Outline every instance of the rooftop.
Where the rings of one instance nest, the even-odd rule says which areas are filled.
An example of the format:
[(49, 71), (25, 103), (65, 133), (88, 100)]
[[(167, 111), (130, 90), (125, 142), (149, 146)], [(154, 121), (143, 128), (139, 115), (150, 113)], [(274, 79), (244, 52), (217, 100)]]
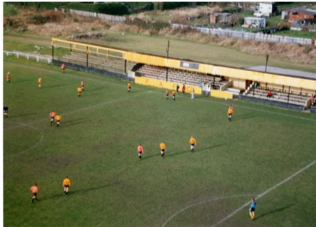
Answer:
[(309, 14), (314, 15), (316, 15), (316, 10), (306, 9), (298, 9), (297, 12)]
[[(313, 73), (301, 71), (288, 69), (281, 68), (268, 66), (267, 69), (267, 73), (283, 75), (294, 77), (303, 78), (309, 79), (316, 80), (316, 73)], [(250, 67), (246, 67), (245, 69), (253, 70), (255, 71), (264, 72), (265, 70), (265, 66), (254, 66)]]
[(316, 10), (314, 10), (306, 8), (290, 8), (292, 9), (287, 9), (282, 11), (291, 12), (296, 12), (309, 14), (316, 15)]
[(265, 18), (255, 17), (246, 17), (243, 19), (248, 20), (265, 20)]

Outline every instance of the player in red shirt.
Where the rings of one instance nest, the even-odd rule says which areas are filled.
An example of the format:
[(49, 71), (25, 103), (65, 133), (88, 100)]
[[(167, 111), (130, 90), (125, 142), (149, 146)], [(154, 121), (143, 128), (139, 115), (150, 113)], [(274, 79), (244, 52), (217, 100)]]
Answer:
[(167, 88), (166, 93), (166, 98), (168, 101), (169, 97), (169, 90)]
[(139, 146), (137, 148), (139, 160), (141, 160), (142, 154), (143, 152), (143, 148), (141, 144), (139, 144)]
[(51, 119), (51, 123), (50, 121), (51, 125), (54, 123), (54, 119), (56, 115), (56, 114), (53, 110), (50, 114)]
[(36, 198), (37, 202), (38, 201), (37, 197), (38, 189), (36, 182), (30, 189), (33, 195), (32, 200), (32, 204)]
[(65, 73), (65, 68), (66, 68), (65, 64), (62, 64), (61, 67), (63, 73)]

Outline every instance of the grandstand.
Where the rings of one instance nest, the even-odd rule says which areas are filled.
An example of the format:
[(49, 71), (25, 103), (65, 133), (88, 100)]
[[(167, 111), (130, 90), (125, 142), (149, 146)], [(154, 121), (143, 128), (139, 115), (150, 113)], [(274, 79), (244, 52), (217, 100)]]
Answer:
[(219, 89), (228, 82), (223, 79), (223, 78), (206, 74), (184, 70), (172, 69), (168, 69), (165, 67), (160, 67), (149, 65), (141, 64), (141, 67), (135, 71), (136, 75), (139, 76), (147, 78), (165, 81), (167, 77), (167, 70), (168, 72), (168, 81), (183, 84), (195, 86), (201, 86), (201, 83), (211, 83), (213, 89)]
[(70, 54), (60, 57), (57, 58), (58, 60), (66, 63), (70, 63), (98, 69), (111, 71), (114, 72), (126, 74), (126, 70), (130, 70), (134, 67), (135, 63), (125, 61), (125, 60), (118, 58), (112, 57), (108, 57), (92, 54), (88, 54), (81, 52), (71, 52)]
[[(86, 43), (63, 40), (52, 38), (52, 54), (53, 64), (69, 63), (68, 67), (100, 74), (112, 76), (117, 77), (128, 80), (132, 79), (127, 76), (127, 72), (131, 71), (135, 73), (136, 77), (140, 77), (173, 83), (174, 84), (184, 84), (195, 87), (201, 88), (203, 84), (211, 85), (211, 96), (222, 98), (226, 98), (229, 92), (232, 97), (243, 99), (248, 101), (297, 110), (305, 110), (310, 108), (310, 103), (309, 98), (316, 93), (316, 74), (310, 73), (306, 77), (296, 71), (292, 72), (288, 70), (283, 71), (275, 68), (271, 68), (271, 72), (262, 71), (262, 68), (249, 68), (243, 69), (191, 61), (139, 53), (129, 51), (120, 49), (115, 49), (103, 46), (98, 46)], [(60, 58), (54, 59), (54, 46), (68, 48), (70, 44), (70, 53)], [(266, 94), (267, 90), (271, 90), (274, 95), (267, 101)], [(254, 88), (254, 82), (259, 83), (258, 87)]]
[(267, 92), (271, 90), (268, 89), (254, 88), (253, 87), (247, 95), (252, 97), (268, 99), (272, 101), (277, 101), (286, 102), (290, 103), (304, 106), (308, 106), (308, 102), (310, 101), (310, 96), (303, 95), (292, 93), (286, 93), (281, 91), (277, 91), (272, 89), (272, 97), (267, 97)]

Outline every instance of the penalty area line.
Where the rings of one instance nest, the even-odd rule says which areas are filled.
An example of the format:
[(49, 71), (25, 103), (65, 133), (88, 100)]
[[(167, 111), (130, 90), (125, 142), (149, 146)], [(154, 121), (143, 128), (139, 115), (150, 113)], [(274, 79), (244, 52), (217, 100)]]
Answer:
[[(259, 112), (266, 113), (274, 115), (282, 116), (292, 118), (303, 120), (307, 121), (316, 122), (316, 120), (302, 117), (285, 114), (272, 111), (259, 109), (254, 108), (245, 106), (238, 104), (234, 104), (234, 106), (239, 108), (256, 111)], [(216, 101), (214, 100), (209, 100), (197, 98), (193, 99), (197, 101), (205, 102), (222, 105), (227, 106), (229, 106), (229, 103), (225, 103)], [(176, 97), (183, 99), (190, 100), (192, 99), (188, 96), (182, 96), (180, 95)], [(162, 92), (156, 91), (152, 91), (158, 94), (165, 94)]]
[[(112, 82), (95, 79), (83, 76), (75, 75), (72, 73), (67, 72), (65, 75), (68, 76), (76, 78), (79, 78), (83, 80), (93, 81), (94, 82), (106, 84), (112, 85), (120, 87), (125, 87), (127, 86), (117, 83), (112, 83)], [(35, 70), (40, 71), (51, 73), (56, 73), (57, 70), (38, 68), (30, 66), (27, 66), (23, 64), (21, 64), (10, 62), (6, 62), (6, 64), (9, 64), (18, 66)], [(137, 88), (133, 88), (133, 90), (145, 90), (143, 89)], [(104, 77), (107, 78), (113, 78), (111, 77)], [(93, 75), (97, 75), (99, 74), (95, 74)], [(103, 75), (98, 75), (101, 76)]]
[[(147, 91), (135, 94), (136, 95), (126, 96), (118, 99), (112, 100), (111, 100), (101, 103), (91, 106), (86, 107), (72, 111), (64, 113), (61, 113), (62, 117), (63, 116), (75, 113), (82, 111), (88, 110), (93, 108), (97, 108), (97, 107), (105, 105), (110, 104), (124, 100), (125, 100), (139, 96), (144, 94), (149, 93), (152, 91), (150, 90), (148, 91)], [(47, 120), (49, 118), (43, 118), (35, 121), (22, 124), (20, 124), (19, 126), (15, 126), (8, 128), (2, 130), (4, 131), (10, 130), (14, 129), (27, 126), (43, 121)]]
[[(274, 186), (265, 191), (257, 196), (256, 199), (258, 199), (269, 193), (271, 191), (283, 184), (285, 183), (294, 177), (307, 169), (316, 163), (316, 160), (313, 161), (301, 169), (290, 176)], [(215, 224), (210, 227), (215, 227), (218, 225), (219, 225), (233, 216), (241, 210), (243, 209), (251, 203), (251, 201), (249, 201), (231, 213), (223, 219), (219, 221)]]
[(211, 202), (219, 200), (235, 198), (247, 197), (254, 196), (252, 195), (234, 195), (230, 196), (227, 196), (217, 197), (209, 199), (193, 204), (192, 204), (181, 209), (177, 212), (175, 213), (167, 219), (161, 227), (165, 227), (166, 224), (176, 216), (180, 213), (192, 207), (197, 206), (202, 204)]

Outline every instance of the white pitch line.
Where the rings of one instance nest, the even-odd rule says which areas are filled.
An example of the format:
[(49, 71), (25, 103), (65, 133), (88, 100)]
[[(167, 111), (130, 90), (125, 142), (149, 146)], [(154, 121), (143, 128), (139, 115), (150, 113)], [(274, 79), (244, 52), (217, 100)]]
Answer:
[[(315, 122), (316, 122), (316, 120), (300, 117), (290, 115), (279, 113), (263, 110), (256, 109), (254, 108), (241, 106), (239, 105), (235, 105), (235, 106), (240, 108), (252, 110), (260, 112), (273, 114), (277, 115), (282, 116), (293, 118), (310, 121)], [(81, 78), (87, 80), (89, 80), (103, 83), (112, 85), (126, 87), (123, 85), (113, 83), (89, 78), (70, 74), (72, 73), (67, 73), (67, 75), (74, 77)], [(51, 70), (38, 68), (29, 66), (26, 66), (22, 64), (18, 64), (9, 62), (6, 62), (6, 64), (18, 65), (19, 66), (27, 68), (49, 72), (55, 72), (55, 70)], [(201, 101), (215, 103), (223, 105), (228, 105), (228, 104), (211, 100), (196, 99), (194, 100)], [(185, 97), (177, 96), (181, 98), (187, 98)], [(155, 91), (155, 93), (159, 93), (161, 92)], [(142, 90), (144, 89), (139, 89)]]
[[(308, 168), (316, 163), (316, 160), (315, 160), (309, 164), (293, 174), (284, 180), (272, 187), (262, 193), (256, 197), (257, 199), (262, 197), (268, 193), (281, 185), (285, 183), (294, 177)], [(243, 205), (227, 216), (223, 219), (219, 221), (215, 224), (210, 227), (214, 227), (222, 223), (230, 218), (238, 212), (247, 206), (252, 202), (250, 201), (249, 201)]]
[[(148, 92), (148, 90), (146, 91), (135, 95), (129, 96), (128, 96), (121, 98), (113, 100), (108, 101), (106, 102), (100, 103), (96, 105), (83, 108), (73, 111), (65, 113), (61, 113), (62, 116), (75, 113), (89, 109), (104, 105), (109, 104), (126, 99), (136, 97), (143, 94), (151, 92), (150, 89)], [(23, 124), (20, 124), (20, 126), (17, 126), (4, 129), (4, 131), (14, 129), (16, 128), (28, 126), (28, 125), (37, 123), (48, 119), (49, 118), (45, 118), (31, 122)]]
[(44, 137), (43, 133), (38, 129), (32, 126), (26, 125), (21, 123), (15, 122), (13, 122), (22, 126), (19, 127), (28, 127), (33, 129), (39, 132), (40, 133), (40, 137), (39, 141), (32, 146), (27, 149), (24, 150), (16, 153), (14, 155), (10, 155), (9, 157), (13, 157), (12, 156), (26, 152), (38, 146), (42, 141)]
[(194, 206), (200, 205), (201, 204), (210, 202), (219, 200), (233, 198), (248, 197), (255, 196), (252, 194), (250, 195), (238, 195), (228, 196), (218, 197), (206, 200), (193, 204), (192, 204), (188, 206), (183, 208), (169, 217), (161, 227), (163, 227), (171, 220), (180, 213)]
[[(74, 74), (68, 72), (64, 74), (66, 75), (64, 76), (69, 76), (86, 80), (101, 83), (113, 85), (121, 87), (125, 87), (127, 86), (123, 85), (106, 81), (102, 80), (95, 79), (83, 76), (74, 75)], [(30, 66), (26, 66), (26, 65), (9, 62), (6, 62), (6, 64), (16, 65), (17, 66), (26, 68), (33, 69), (37, 71), (40, 71), (52, 73), (57, 73), (57, 70), (52, 70), (40, 68)], [(132, 89), (135, 90), (144, 90), (146, 89), (134, 88)], [(112, 77), (107, 77), (109, 78), (111, 78)], [(105, 77), (106, 79), (106, 76), (104, 76)], [(100, 76), (102, 76), (101, 74)]]
[[(311, 119), (307, 118), (294, 116), (280, 113), (264, 110), (252, 108), (250, 107), (242, 106), (234, 104), (235, 107), (251, 110), (259, 112), (272, 114), (286, 117), (309, 121), (316, 122), (316, 120), (315, 119)], [(193, 100), (197, 101), (201, 101), (205, 102), (214, 103), (227, 106), (229, 105), (229, 103), (225, 103), (219, 102), (213, 100), (197, 99), (199, 98)], [(187, 96), (178, 96), (178, 98), (182, 98), (186, 99), (191, 100), (191, 98)], [(162, 92), (154, 91), (152, 92), (159, 94), (157, 93), (162, 94)]]

